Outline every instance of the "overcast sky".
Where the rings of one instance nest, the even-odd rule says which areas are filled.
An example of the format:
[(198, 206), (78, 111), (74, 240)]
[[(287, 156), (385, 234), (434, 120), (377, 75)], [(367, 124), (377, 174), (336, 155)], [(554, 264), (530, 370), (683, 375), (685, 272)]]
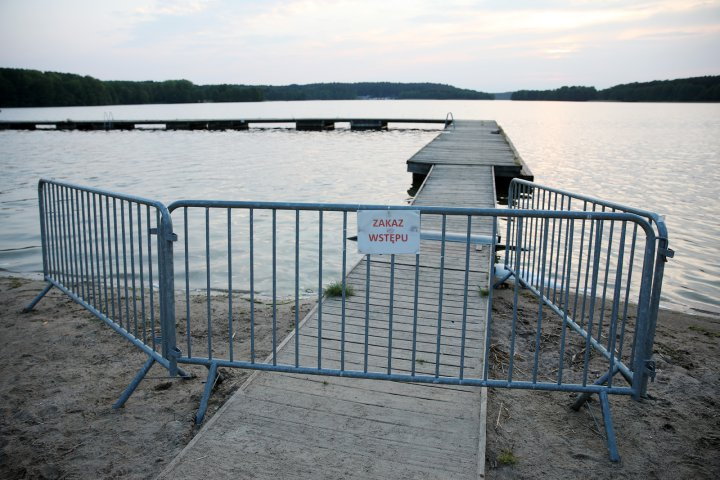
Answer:
[(185, 78), (199, 84), (228, 83), (283, 85), (293, 83), (378, 81), (437, 82), (491, 92), (552, 88), (564, 85), (589, 85), (603, 88), (621, 83), (720, 74), (720, 0), (669, 0), (665, 1), (507, 0), (156, 0), (0, 0), (0, 66), (76, 73), (106, 80), (160, 80)]

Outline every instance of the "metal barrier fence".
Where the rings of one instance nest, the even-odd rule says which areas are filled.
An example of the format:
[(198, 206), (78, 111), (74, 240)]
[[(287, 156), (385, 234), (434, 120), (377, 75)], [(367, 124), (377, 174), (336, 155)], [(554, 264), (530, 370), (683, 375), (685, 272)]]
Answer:
[(114, 406), (120, 408), (132, 393), (154, 362), (161, 364), (174, 376), (178, 373), (174, 335), (165, 333), (174, 330), (172, 222), (166, 207), (159, 202), (144, 198), (48, 180), (39, 180), (38, 191), (43, 263), (43, 276), (48, 285), (24, 310), (30, 311), (52, 287), (58, 288), (148, 355), (148, 362)]
[[(643, 395), (651, 368), (652, 344), (662, 271), (657, 269), (660, 254), (667, 255), (667, 235), (656, 217), (644, 218), (633, 211), (571, 211), (570, 194), (552, 191), (567, 202), (567, 209), (551, 209), (543, 196), (552, 190), (519, 181), (512, 187), (510, 209), (208, 201), (178, 201), (166, 208), (158, 202), (55, 182), (40, 181), (40, 209), (44, 270), (48, 286), (27, 309), (31, 309), (50, 287), (57, 286), (148, 354), (150, 358), (116, 405), (121, 406), (156, 360), (175, 376), (178, 364), (205, 365), (209, 371), (196, 421), (201, 423), (220, 367), (412, 382), (573, 392), (580, 393), (577, 407), (594, 393), (600, 396), (611, 459), (618, 459), (608, 400), (608, 394)], [(421, 248), (419, 254), (355, 255), (352, 244), (356, 211), (389, 210), (418, 212), (421, 217)], [(294, 307), (294, 321), (284, 326), (278, 322), (278, 305), (288, 302)], [(318, 301), (308, 316), (300, 317), (300, 301), (309, 295)], [(512, 293), (494, 292), (492, 287), (516, 278)], [(325, 290), (329, 280), (337, 282), (338, 296), (332, 297)], [(507, 222), (505, 245), (499, 243), (499, 223)], [(256, 312), (261, 304), (271, 304), (271, 315), (259, 316)], [(618, 371), (629, 381), (627, 386), (612, 381)], [(538, 301), (525, 298), (521, 286), (536, 294)], [(505, 248), (505, 262), (498, 265), (496, 252)], [(494, 299), (509, 308), (493, 310)], [(159, 233), (153, 256), (151, 235)], [(547, 314), (548, 309), (560, 319), (554, 321)], [(184, 287), (175, 291), (175, 279)]]
[[(668, 233), (663, 219), (655, 213), (514, 178), (509, 188), (508, 208), (538, 210), (590, 212), (622, 212), (637, 215), (645, 219), (652, 227), (656, 241), (652, 255), (645, 249), (645, 255), (640, 254), (637, 225), (630, 232), (626, 223), (609, 222), (609, 228), (586, 219), (574, 223), (566, 220), (555, 221), (543, 226), (536, 221), (530, 221), (522, 232), (522, 225), (507, 224), (507, 237), (516, 236), (523, 249), (506, 251), (504, 266), (509, 275), (516, 275), (522, 284), (544, 299), (558, 314), (563, 316), (594, 347), (616, 365), (600, 382), (612, 382), (612, 376), (619, 371), (629, 382), (636, 382), (634, 394), (636, 398), (646, 393), (648, 378), (654, 378), (654, 363), (651, 358), (665, 262), (675, 254), (668, 246)], [(624, 340), (625, 329), (633, 327), (628, 320), (628, 308), (632, 302), (638, 306), (638, 316), (647, 317), (647, 327), (643, 335), (644, 345), (632, 344), (632, 349), (644, 349), (647, 353), (637, 360), (631, 351), (629, 355), (622, 349), (628, 345)], [(551, 230), (550, 237), (557, 245), (550, 245), (550, 260), (547, 268), (539, 262), (540, 245), (548, 234), (547, 228)], [(575, 293), (572, 305), (558, 293), (558, 284), (562, 287), (567, 283), (565, 289)], [(642, 280), (633, 282), (633, 272), (642, 274)], [(620, 321), (619, 329), (612, 330), (615, 321)], [(547, 255), (547, 247), (543, 244), (543, 254)], [(609, 314), (610, 324), (603, 324)], [(590, 262), (590, 250), (594, 258)], [(598, 309), (593, 308), (599, 302)]]

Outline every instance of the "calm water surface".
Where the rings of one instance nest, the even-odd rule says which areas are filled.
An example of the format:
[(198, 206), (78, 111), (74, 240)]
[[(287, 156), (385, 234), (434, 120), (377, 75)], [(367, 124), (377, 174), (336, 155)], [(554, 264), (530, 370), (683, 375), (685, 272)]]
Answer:
[[(417, 117), (444, 118), (449, 111), (458, 119), (495, 119), (503, 127), (540, 183), (617, 201), (665, 215), (676, 256), (666, 267), (662, 306), (679, 310), (720, 314), (720, 202), (715, 191), (720, 180), (720, 104), (643, 104), (477, 101), (334, 101), (330, 102), (274, 102), (251, 104), (198, 104), (29, 109), (2, 109), (0, 119), (63, 120), (101, 120), (109, 112), (116, 119), (265, 118), (292, 117)], [(0, 132), (0, 225), (0, 269), (25, 273), (41, 270), (35, 184), (40, 177), (54, 178), (157, 198), (168, 203), (179, 198), (397, 204), (404, 202), (412, 178), (405, 170), (405, 161), (438, 133), (427, 126), (416, 129), (392, 129), (388, 132), (296, 132), (291, 129), (254, 129), (244, 132)]]

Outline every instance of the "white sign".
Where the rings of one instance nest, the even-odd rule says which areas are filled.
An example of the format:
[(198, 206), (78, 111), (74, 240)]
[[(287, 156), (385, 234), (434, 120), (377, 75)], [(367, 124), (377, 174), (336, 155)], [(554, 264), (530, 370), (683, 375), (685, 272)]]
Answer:
[(420, 251), (420, 212), (416, 210), (359, 210), (357, 214), (358, 240), (358, 251), (362, 254), (414, 254)]

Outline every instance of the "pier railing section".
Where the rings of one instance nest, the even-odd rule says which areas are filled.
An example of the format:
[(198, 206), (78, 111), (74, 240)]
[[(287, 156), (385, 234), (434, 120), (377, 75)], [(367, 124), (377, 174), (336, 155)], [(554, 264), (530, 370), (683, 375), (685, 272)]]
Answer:
[[(201, 422), (220, 367), (437, 384), (578, 392), (578, 406), (592, 394), (599, 394), (612, 459), (617, 458), (608, 394), (643, 395), (652, 369), (652, 344), (662, 271), (657, 268), (667, 253), (667, 237), (660, 219), (580, 199), (592, 208), (574, 209), (579, 197), (523, 182), (514, 183), (509, 209), (179, 200), (166, 207), (155, 201), (67, 184), (42, 180), (39, 187), (44, 276), (49, 285), (27, 309), (31, 309), (48, 289), (55, 285), (149, 355), (149, 359), (116, 406), (125, 401), (155, 361), (177, 374), (177, 364), (205, 365), (209, 371), (196, 421)], [(416, 211), (421, 217), (421, 248), (418, 254), (357, 254), (353, 236), (357, 211), (386, 209)], [(493, 286), (513, 279), (515, 284), (505, 313), (493, 310)], [(289, 302), (296, 316), (289, 327), (278, 322), (278, 306)], [(313, 311), (303, 317), (300, 312), (304, 296), (318, 299)], [(521, 286), (536, 295), (528, 308)], [(499, 242), (501, 224), (507, 223), (505, 245)], [(334, 281), (338, 296), (331, 299), (326, 287)], [(269, 339), (270, 347), (259, 345), (260, 334)], [(619, 371), (628, 383), (613, 380)]]

